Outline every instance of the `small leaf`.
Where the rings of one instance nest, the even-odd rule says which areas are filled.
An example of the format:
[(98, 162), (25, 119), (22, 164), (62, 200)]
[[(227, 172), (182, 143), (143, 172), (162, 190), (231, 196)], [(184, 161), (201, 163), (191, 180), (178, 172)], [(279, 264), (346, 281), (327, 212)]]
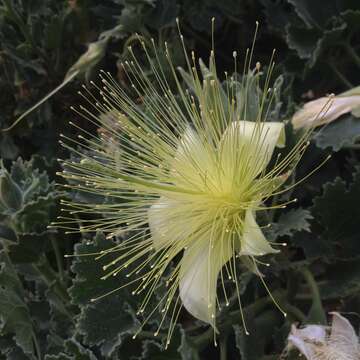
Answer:
[(296, 232), (304, 230), (305, 231), (310, 232), (310, 225), (309, 220), (314, 219), (309, 210), (302, 209), (301, 207), (297, 209), (292, 209), (285, 213), (281, 214), (277, 222), (273, 224), (273, 228), (272, 232), (275, 234), (275, 238), (279, 236), (292, 236)]

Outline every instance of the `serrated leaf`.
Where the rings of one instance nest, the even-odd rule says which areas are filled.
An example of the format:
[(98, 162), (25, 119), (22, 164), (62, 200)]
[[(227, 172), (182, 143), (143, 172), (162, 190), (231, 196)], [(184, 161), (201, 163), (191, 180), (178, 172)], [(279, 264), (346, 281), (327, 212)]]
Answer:
[(69, 339), (64, 342), (64, 351), (56, 355), (47, 355), (45, 356), (45, 360), (66, 360), (70, 359), (75, 360), (73, 359), (80, 360), (97, 360), (97, 358), (91, 350), (89, 349), (84, 348), (78, 341), (72, 338), (73, 339)]
[(23, 203), (23, 196), (22, 192), (20, 188), (11, 177), (7, 171), (3, 167), (0, 170), (0, 201), (3, 206), (11, 212), (14, 212), (20, 209)]
[[(105, 274), (102, 267), (110, 262), (117, 256), (116, 253), (95, 260), (94, 256), (80, 256), (76, 258), (72, 266), (72, 270), (76, 275), (73, 285), (69, 290), (73, 303), (80, 306), (81, 312), (78, 321), (78, 330), (84, 337), (84, 342), (91, 346), (98, 345), (101, 349), (103, 356), (111, 356), (122, 341), (124, 337), (131, 333), (132, 334), (138, 326), (138, 324), (134, 317), (134, 312), (129, 304), (134, 302), (135, 299), (127, 288), (121, 290), (92, 303), (91, 299), (105, 294), (115, 289), (129, 281), (123, 275), (112, 276), (105, 280), (99, 279)], [(110, 240), (106, 240), (103, 235), (99, 234), (94, 239), (92, 243), (85, 241), (75, 246), (75, 256), (90, 253), (99, 253), (104, 250), (108, 249), (114, 245)]]
[(30, 356), (34, 354), (33, 338), (34, 334), (33, 327), (29, 310), (24, 300), (24, 294), (22, 286), (10, 261), (4, 249), (0, 253), (0, 328), (2, 334), (15, 334), (15, 340), (17, 345), (22, 349), (24, 353)]
[(289, 48), (290, 48), (296, 51), (298, 55), (301, 59), (309, 59), (312, 55), (316, 47), (318, 39), (321, 37), (321, 33), (315, 29), (310, 29), (293, 24), (289, 24), (286, 28), (286, 40), (288, 44)]
[(357, 118), (347, 113), (337, 120), (329, 124), (325, 127), (320, 130), (314, 137), (316, 145), (320, 148), (325, 149), (329, 147), (333, 149), (334, 151), (338, 151), (345, 146), (350, 146), (354, 144), (360, 137), (360, 119)]
[(47, 230), (47, 227), (50, 223), (55, 217), (57, 208), (56, 202), (59, 197), (59, 194), (50, 193), (46, 196), (40, 196), (34, 201), (29, 202), (25, 205), (22, 208), (16, 215), (16, 218), (14, 222), (14, 226), (19, 234), (24, 234), (33, 233), (41, 235)]
[[(169, 359), (174, 360), (180, 360), (181, 358), (180, 354), (177, 352), (176, 345), (174, 347), (172, 343), (176, 341), (173, 338), (172, 342), (167, 350), (165, 350), (163, 345), (156, 341), (151, 339), (142, 341), (142, 346), (143, 352), (142, 350), (141, 360), (165, 360)], [(174, 337), (179, 336), (175, 332)]]
[(319, 28), (324, 26), (330, 17), (336, 15), (338, 12), (337, 2), (334, 1), (328, 2), (326, 8), (322, 4), (318, 2), (310, 0), (288, 0), (294, 7), (296, 12), (300, 18), (304, 21), (308, 28)]
[(25, 355), (23, 351), (18, 347), (12, 337), (8, 335), (1, 335), (0, 340), (0, 355), (3, 355), (5, 360), (29, 360), (29, 358), (33, 360), (35, 357), (31, 355)]
[(305, 231), (310, 232), (310, 225), (309, 221), (313, 218), (309, 210), (298, 208), (296, 209), (292, 209), (285, 213), (281, 214), (277, 222), (273, 224), (273, 228), (271, 232), (274, 234), (274, 238), (277, 238), (279, 236), (291, 236), (295, 233), (299, 231)]
[(360, 253), (360, 236), (358, 230), (358, 226), (360, 222), (360, 214), (358, 210), (358, 206), (360, 199), (360, 167), (356, 171), (353, 175), (353, 181), (347, 186), (345, 182), (338, 177), (334, 182), (325, 184), (322, 195), (314, 199), (311, 211), (317, 223), (321, 225), (323, 229), (321, 236), (336, 247), (336, 256), (340, 258), (349, 258), (358, 257)]

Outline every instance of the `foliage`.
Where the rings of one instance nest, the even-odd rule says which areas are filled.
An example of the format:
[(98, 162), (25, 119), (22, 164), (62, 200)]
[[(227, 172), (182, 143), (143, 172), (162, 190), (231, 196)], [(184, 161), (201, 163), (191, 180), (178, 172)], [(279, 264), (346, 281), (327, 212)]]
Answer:
[[(11, 129), (0, 134), (0, 355), (7, 359), (122, 359), (233, 359), (277, 359), (282, 352), (291, 322), (324, 321), (327, 310), (360, 312), (360, 249), (358, 205), (360, 201), (359, 139), (360, 135), (359, 118), (349, 114), (316, 132), (312, 143), (289, 183), (299, 180), (317, 166), (329, 153), (333, 157), (313, 175), (298, 185), (291, 195), (299, 200), (286, 209), (275, 209), (264, 215), (263, 222), (273, 225), (267, 230), (268, 239), (288, 245), (274, 258), (269, 258), (270, 267), (264, 269), (268, 286), (289, 317), (285, 319), (276, 310), (259, 280), (249, 272), (241, 272), (241, 291), (246, 319), (252, 335), (246, 336), (242, 327), (238, 304), (234, 301), (219, 313), (219, 345), (214, 347), (213, 331), (183, 311), (168, 349), (164, 350), (166, 323), (157, 337), (152, 336), (161, 318), (159, 313), (134, 341), (131, 336), (143, 318), (136, 315), (140, 300), (131, 295), (131, 287), (124, 288), (96, 302), (90, 300), (126, 283), (126, 276), (101, 280), (103, 262), (85, 254), (103, 251), (112, 244), (99, 233), (92, 238), (47, 227), (59, 214), (59, 199), (65, 196), (60, 185), (55, 187), (59, 166), (56, 159), (71, 156), (57, 144), (61, 134), (76, 136), (76, 129), (68, 124), (74, 117), (69, 106), (84, 101), (75, 94), (84, 82), (91, 90), (100, 69), (111, 72), (122, 85), (127, 86), (120, 63), (129, 58), (128, 46), (132, 45), (137, 52), (137, 33), (146, 38), (153, 37), (162, 57), (165, 40), (174, 55), (174, 64), (184, 66), (175, 20), (178, 16), (187, 42), (206, 61), (211, 44), (210, 18), (215, 15), (215, 43), (219, 74), (233, 69), (232, 50), (242, 55), (251, 44), (256, 20), (261, 21), (255, 52), (256, 60), (266, 65), (275, 46), (277, 51), (274, 75), (279, 90), (271, 118), (289, 119), (302, 102), (333, 92), (339, 93), (359, 84), (360, 51), (356, 40), (360, 35), (360, 3), (355, 0), (331, 0), (326, 2), (305, 0), (226, 0), (222, 1), (158, 0), (30, 0), (0, 0), (0, 127), (5, 130), (25, 111), (68, 79), (68, 84)], [(295, 136), (289, 124), (287, 131), (290, 144)], [(72, 197), (86, 201), (86, 196), (73, 191)], [(80, 124), (92, 133), (98, 131), (84, 122)], [(290, 194), (280, 195), (287, 201)], [(64, 258), (65, 253), (77, 256)], [(163, 291), (160, 285), (157, 297)]]

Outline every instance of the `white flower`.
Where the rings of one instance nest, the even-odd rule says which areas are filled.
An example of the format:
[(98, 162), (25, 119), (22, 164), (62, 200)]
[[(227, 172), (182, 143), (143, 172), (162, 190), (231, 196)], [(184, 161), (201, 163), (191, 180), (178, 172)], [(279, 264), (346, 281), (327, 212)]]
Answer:
[(332, 324), (331, 328), (319, 325), (309, 325), (299, 329), (293, 324), (288, 339), (288, 348), (296, 347), (306, 358), (308, 360), (360, 360), (360, 347), (359, 340), (352, 326), (348, 320), (336, 312), (332, 312)]

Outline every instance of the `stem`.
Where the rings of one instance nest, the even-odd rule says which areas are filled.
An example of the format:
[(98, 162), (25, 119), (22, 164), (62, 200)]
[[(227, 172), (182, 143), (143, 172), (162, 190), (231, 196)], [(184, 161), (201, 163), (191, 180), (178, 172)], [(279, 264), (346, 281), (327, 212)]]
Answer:
[(302, 268), (300, 271), (308, 285), (310, 289), (312, 296), (312, 306), (309, 312), (310, 316), (315, 315), (317, 320), (321, 323), (326, 323), (326, 316), (322, 306), (322, 302), (320, 292), (314, 277), (313, 275), (308, 268)]
[(346, 43), (344, 46), (349, 55), (357, 66), (360, 68), (360, 58), (349, 43)]
[(332, 70), (343, 84), (348, 88), (353, 88), (354, 86), (337, 68), (335, 64), (331, 61), (328, 64)]
[(227, 336), (220, 338), (220, 360), (227, 360)]
[(57, 241), (51, 235), (51, 241), (53, 249), (55, 254), (58, 272), (59, 272), (60, 281), (64, 284), (65, 282), (65, 277), (63, 267), (62, 258), (63, 258), (60, 252), (59, 246)]
[(305, 268), (304, 268), (299, 271), (302, 273), (302, 274), (307, 283), (310, 288), (313, 298), (321, 300), (320, 299), (320, 293), (316, 282), (312, 274), (309, 269)]
[(303, 323), (305, 323), (307, 319), (306, 320), (306, 316), (301, 310), (294, 306), (290, 304), (287, 304), (283, 305), (284, 309), (288, 314), (292, 315), (298, 320)]
[(37, 358), (40, 360), (41, 360), (41, 351), (40, 346), (37, 340), (37, 338), (34, 332), (32, 332), (32, 337), (34, 344), (37, 355)]

